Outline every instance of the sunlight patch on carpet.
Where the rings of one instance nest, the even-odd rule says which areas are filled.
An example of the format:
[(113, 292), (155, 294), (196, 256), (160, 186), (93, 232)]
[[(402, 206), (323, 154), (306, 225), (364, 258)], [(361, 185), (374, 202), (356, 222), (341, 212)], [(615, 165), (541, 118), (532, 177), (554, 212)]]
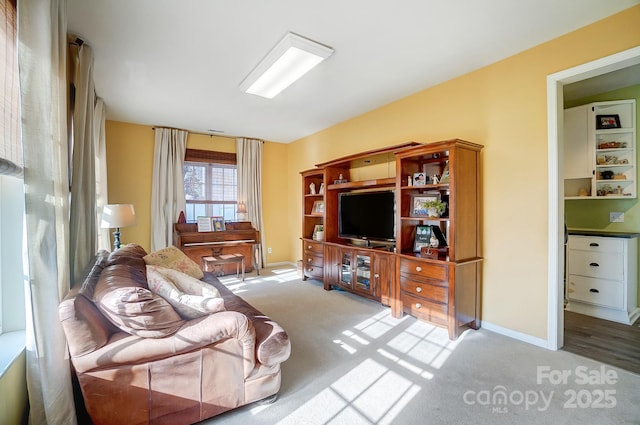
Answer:
[[(277, 425), (300, 424), (366, 424), (391, 424), (396, 416), (419, 392), (421, 388), (399, 374), (390, 370), (381, 364), (371, 359), (367, 359), (288, 416)], [(394, 388), (393, 392), (389, 392), (389, 388)]]

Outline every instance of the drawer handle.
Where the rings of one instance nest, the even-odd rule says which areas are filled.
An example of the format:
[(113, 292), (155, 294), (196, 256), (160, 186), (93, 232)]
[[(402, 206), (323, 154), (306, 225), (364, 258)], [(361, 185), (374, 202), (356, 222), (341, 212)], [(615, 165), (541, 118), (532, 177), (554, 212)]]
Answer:
[(416, 266), (415, 270), (418, 272), (422, 271), (422, 267), (418, 266)]
[(589, 264), (590, 266), (595, 267), (599, 267), (599, 264), (594, 262), (593, 262)]
[(418, 310), (419, 309), (422, 307), (421, 303), (416, 303), (415, 306)]
[(416, 287), (416, 292), (418, 292), (418, 293), (422, 292), (422, 288), (420, 287)]
[(312, 249), (312, 245), (311, 247), (309, 244), (308, 249)]
[(378, 279), (379, 278), (379, 274), (377, 273), (375, 273), (374, 276), (375, 279)]
[(589, 244), (591, 245), (589, 246), (594, 247), (599, 247), (599, 244), (594, 242), (593, 242)]
[(312, 272), (313, 270), (313, 268), (308, 268), (307, 270), (308, 272)]
[(590, 292), (595, 293), (599, 293), (599, 290), (597, 289), (593, 289), (593, 288), (589, 290)]

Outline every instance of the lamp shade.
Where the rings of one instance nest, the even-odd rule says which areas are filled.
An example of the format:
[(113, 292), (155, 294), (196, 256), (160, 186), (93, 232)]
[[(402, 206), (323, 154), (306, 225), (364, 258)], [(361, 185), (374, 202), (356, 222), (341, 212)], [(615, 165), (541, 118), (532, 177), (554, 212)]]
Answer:
[(118, 228), (131, 226), (136, 223), (134, 206), (131, 204), (108, 204), (104, 206), (101, 222), (101, 228)]
[(239, 202), (237, 205), (237, 213), (247, 213), (246, 205), (242, 202)]

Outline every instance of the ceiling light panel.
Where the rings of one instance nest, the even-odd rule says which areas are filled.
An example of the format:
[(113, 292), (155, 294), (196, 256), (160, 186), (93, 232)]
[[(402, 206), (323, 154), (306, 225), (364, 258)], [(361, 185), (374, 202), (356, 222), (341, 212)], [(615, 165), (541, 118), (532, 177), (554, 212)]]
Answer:
[(271, 99), (281, 92), (333, 53), (333, 49), (290, 32), (285, 35), (267, 55), (240, 84), (240, 88), (245, 92)]

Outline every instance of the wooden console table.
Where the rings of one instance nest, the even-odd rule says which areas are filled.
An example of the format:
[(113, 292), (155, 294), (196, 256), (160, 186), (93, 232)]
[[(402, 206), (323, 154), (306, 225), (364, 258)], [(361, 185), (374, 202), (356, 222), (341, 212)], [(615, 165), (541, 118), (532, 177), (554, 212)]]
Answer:
[[(197, 264), (202, 264), (202, 257), (236, 254), (244, 255), (246, 272), (251, 272), (258, 260), (260, 241), (260, 232), (252, 227), (252, 223), (247, 221), (240, 222), (225, 222), (226, 231), (208, 232), (198, 232), (196, 223), (174, 223), (174, 245), (180, 249)], [(223, 269), (224, 274), (230, 274), (235, 272), (236, 268), (234, 264), (224, 264)], [(255, 268), (259, 275), (259, 267)]]

